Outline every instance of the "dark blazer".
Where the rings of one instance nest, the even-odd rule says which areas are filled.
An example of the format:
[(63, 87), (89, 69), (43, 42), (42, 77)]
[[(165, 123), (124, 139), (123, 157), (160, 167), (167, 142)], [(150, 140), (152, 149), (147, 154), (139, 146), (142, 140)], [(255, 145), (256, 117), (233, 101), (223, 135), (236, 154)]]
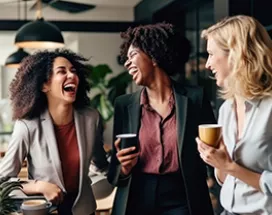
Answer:
[[(200, 158), (195, 139), (198, 135), (198, 125), (208, 123), (216, 123), (209, 101), (205, 98), (202, 88), (194, 87), (183, 87), (174, 82), (173, 83), (173, 88), (176, 108), (178, 148), (179, 156), (179, 163), (186, 191), (186, 194), (190, 212), (191, 215), (212, 215), (213, 213), (206, 181), (206, 167), (204, 163)], [(135, 93), (118, 97), (115, 103), (114, 129), (114, 140), (116, 139), (115, 135), (121, 133), (139, 133), (141, 113), (140, 99), (141, 91)], [(116, 151), (113, 145), (113, 154), (109, 170), (108, 177), (109, 182), (118, 187), (112, 212), (112, 215), (125, 215), (127, 202), (130, 188), (131, 181), (138, 178), (133, 178), (133, 173), (127, 178), (120, 178), (120, 164), (116, 157)]]

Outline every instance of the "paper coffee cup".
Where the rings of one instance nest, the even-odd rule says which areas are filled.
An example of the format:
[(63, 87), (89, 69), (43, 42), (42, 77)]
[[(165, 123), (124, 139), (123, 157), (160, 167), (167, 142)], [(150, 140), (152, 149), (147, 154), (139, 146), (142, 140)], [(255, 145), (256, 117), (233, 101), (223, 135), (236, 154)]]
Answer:
[(50, 211), (52, 204), (53, 203), (44, 200), (40, 200), (36, 199), (37, 200), (28, 200), (23, 202), (20, 208), (23, 214), (24, 215), (48, 215)]
[(215, 147), (218, 145), (222, 135), (222, 126), (218, 124), (203, 124), (198, 126), (199, 134), (199, 136), (200, 140), (209, 145)]
[(120, 134), (116, 135), (116, 137), (121, 139), (120, 148), (122, 149), (132, 147), (136, 147), (136, 151), (138, 148), (138, 141), (137, 134), (130, 133), (126, 133), (124, 134)]
[(21, 208), (25, 210), (37, 210), (47, 208), (49, 203), (50, 203), (45, 200), (41, 199), (34, 199), (32, 200), (27, 200), (22, 203)]

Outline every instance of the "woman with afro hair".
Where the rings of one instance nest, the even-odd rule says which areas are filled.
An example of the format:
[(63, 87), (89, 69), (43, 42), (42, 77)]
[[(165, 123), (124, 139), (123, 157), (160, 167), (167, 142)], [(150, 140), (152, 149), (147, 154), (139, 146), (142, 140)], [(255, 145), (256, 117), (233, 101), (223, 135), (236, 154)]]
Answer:
[(118, 187), (113, 208), (112, 215), (147, 215), (151, 214), (162, 215), (212, 215), (213, 213), (206, 181), (206, 168), (198, 153), (195, 138), (198, 134), (198, 124), (215, 123), (214, 117), (210, 104), (203, 94), (203, 89), (196, 87), (186, 87), (183, 83), (178, 84), (170, 78), (180, 71), (188, 59), (189, 51), (189, 43), (172, 24), (160, 23), (131, 28), (121, 34), (124, 41), (121, 47), (121, 54), (125, 62), (125, 66), (136, 84), (143, 86), (142, 90), (128, 95), (124, 95), (116, 99), (115, 104), (114, 129), (114, 135), (125, 133), (136, 133), (138, 138), (138, 151), (133, 147), (122, 149), (120, 145), (120, 139), (116, 140), (113, 145), (114, 150), (109, 169), (108, 178), (109, 182)]
[(86, 93), (91, 89), (86, 79), (87, 71), (85, 64), (86, 59), (68, 50), (57, 50), (53, 51), (41, 51), (25, 58), (17, 72), (10, 86), (10, 94), (13, 111), (13, 118), (15, 122), (14, 129), (7, 152), (0, 164), (0, 176), (17, 177), (23, 162), (27, 158), (27, 164), (29, 179), (23, 186), (23, 190), (27, 195), (40, 194), (57, 206), (59, 215), (87, 215), (94, 214), (96, 205), (91, 186), (91, 182), (88, 176), (89, 166), (91, 162), (101, 171), (107, 169), (107, 162), (102, 140), (102, 126), (99, 114), (96, 110), (89, 108), (89, 99)]

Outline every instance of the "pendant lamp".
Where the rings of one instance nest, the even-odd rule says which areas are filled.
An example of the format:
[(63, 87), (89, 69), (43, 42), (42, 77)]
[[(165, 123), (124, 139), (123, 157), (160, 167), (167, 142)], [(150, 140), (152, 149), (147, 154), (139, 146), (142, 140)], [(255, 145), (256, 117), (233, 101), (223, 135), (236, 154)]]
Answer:
[(29, 55), (27, 52), (26, 52), (21, 48), (20, 47), (17, 51), (8, 56), (7, 60), (6, 58), (5, 66), (11, 68), (17, 68), (21, 65), (20, 64), (23, 59), (24, 58)]
[(41, 4), (40, 0), (38, 0), (37, 3), (37, 16), (36, 14), (37, 19), (34, 21), (27, 23), (20, 28), (17, 33), (15, 37), (15, 45), (22, 48), (35, 48), (39, 49), (48, 48), (60, 48), (64, 46), (64, 40), (60, 30), (57, 26), (51, 23), (46, 21), (42, 18), (41, 9)]

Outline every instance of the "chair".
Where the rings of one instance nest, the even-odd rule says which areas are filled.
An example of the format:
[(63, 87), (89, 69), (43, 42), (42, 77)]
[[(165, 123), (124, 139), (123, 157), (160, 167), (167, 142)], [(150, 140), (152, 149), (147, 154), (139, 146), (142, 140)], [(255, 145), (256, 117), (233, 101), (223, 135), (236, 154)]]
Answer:
[(110, 195), (106, 197), (101, 199), (97, 199), (96, 201), (97, 205), (96, 213), (94, 214), (99, 215), (110, 215), (114, 200), (114, 199), (116, 192), (117, 188), (114, 188)]

